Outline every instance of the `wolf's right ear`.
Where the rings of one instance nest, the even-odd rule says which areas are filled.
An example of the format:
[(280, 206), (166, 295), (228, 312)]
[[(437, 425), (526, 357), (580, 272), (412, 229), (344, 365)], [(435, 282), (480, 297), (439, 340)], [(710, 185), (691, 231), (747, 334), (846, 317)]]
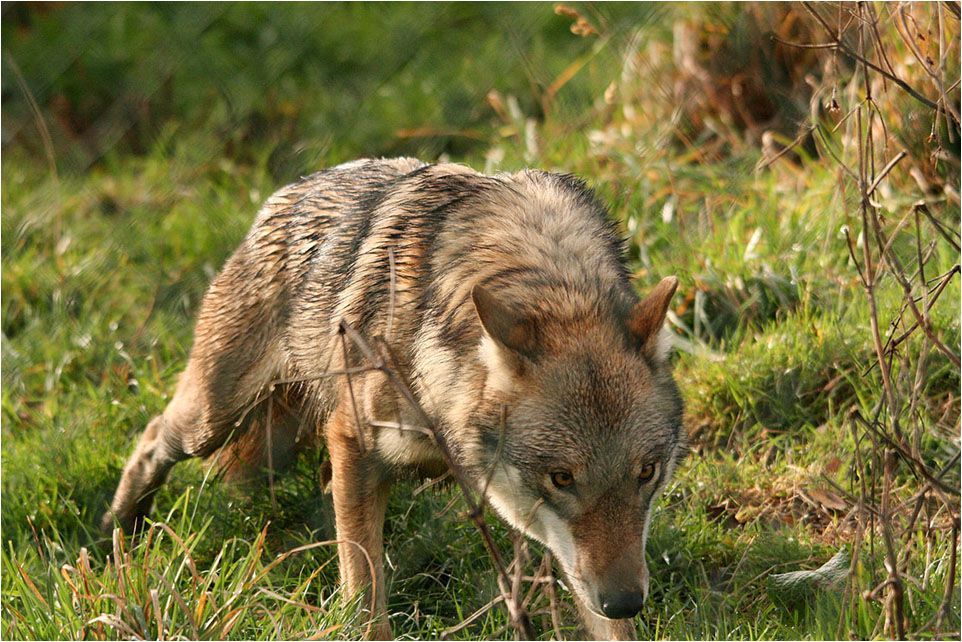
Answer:
[(643, 352), (651, 359), (656, 362), (663, 362), (667, 359), (668, 351), (670, 347), (670, 336), (664, 328), (665, 321), (670, 303), (679, 283), (677, 277), (671, 276), (661, 280), (649, 294), (646, 298), (635, 305), (628, 315), (627, 324), (629, 331), (640, 343)]
[(486, 333), (502, 347), (529, 359), (535, 359), (537, 348), (536, 329), (532, 321), (499, 301), (496, 297), (481, 285), (475, 285), (472, 290), (472, 298), (481, 323)]

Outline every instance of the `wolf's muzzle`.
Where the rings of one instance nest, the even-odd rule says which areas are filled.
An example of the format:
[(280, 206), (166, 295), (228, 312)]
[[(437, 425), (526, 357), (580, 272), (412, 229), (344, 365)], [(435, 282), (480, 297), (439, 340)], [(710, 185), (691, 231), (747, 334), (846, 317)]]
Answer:
[(629, 591), (627, 592), (616, 592), (600, 595), (601, 609), (603, 613), (607, 618), (614, 619), (630, 618), (636, 615), (640, 610), (645, 600), (645, 594), (641, 591)]

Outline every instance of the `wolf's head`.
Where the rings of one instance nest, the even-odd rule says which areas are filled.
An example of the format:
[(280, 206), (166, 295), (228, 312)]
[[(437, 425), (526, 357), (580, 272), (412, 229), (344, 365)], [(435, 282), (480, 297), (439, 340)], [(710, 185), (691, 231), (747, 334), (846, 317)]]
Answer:
[(678, 279), (664, 278), (647, 298), (631, 307), (614, 305), (595, 314), (536, 315), (523, 306), (509, 306), (479, 286), (472, 294), (484, 331), (480, 355), (488, 370), (487, 389), (502, 395), (507, 411), (497, 431), (484, 433), (482, 446), (489, 470), (486, 496), (499, 514), (517, 528), (547, 545), (556, 556), (581, 600), (594, 613), (605, 618), (632, 618), (640, 609), (649, 591), (645, 547), (653, 500), (668, 481), (685, 450), (681, 400), (669, 369), (663, 323)]

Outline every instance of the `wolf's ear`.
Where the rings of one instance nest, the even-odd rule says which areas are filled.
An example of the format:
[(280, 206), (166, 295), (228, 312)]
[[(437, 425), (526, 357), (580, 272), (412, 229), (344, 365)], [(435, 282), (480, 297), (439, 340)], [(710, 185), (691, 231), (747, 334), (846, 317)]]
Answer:
[(676, 277), (670, 276), (661, 280), (649, 294), (646, 298), (635, 305), (628, 314), (627, 326), (632, 335), (637, 339), (642, 347), (642, 351), (653, 361), (662, 362), (666, 360), (670, 344), (670, 336), (663, 328), (671, 298), (677, 289), (679, 282)]
[(475, 285), (472, 290), (472, 298), (481, 323), (487, 334), (501, 346), (529, 359), (533, 359), (536, 355), (537, 349), (536, 330), (531, 320), (520, 314), (515, 310), (505, 305), (481, 285)]

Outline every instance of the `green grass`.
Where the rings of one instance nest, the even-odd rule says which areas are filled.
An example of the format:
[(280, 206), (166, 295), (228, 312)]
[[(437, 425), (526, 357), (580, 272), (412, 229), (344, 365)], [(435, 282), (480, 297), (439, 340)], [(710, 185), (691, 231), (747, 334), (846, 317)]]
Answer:
[[(645, 637), (681, 639), (822, 639), (881, 636), (881, 606), (844, 589), (818, 591), (791, 605), (771, 594), (766, 578), (773, 573), (816, 568), (853, 541), (845, 512), (811, 505), (802, 495), (855, 487), (849, 464), (854, 447), (847, 417), (853, 407), (869, 413), (880, 394), (864, 299), (838, 229), (851, 221), (852, 195), (839, 196), (837, 171), (827, 159), (806, 158), (791, 172), (753, 171), (762, 153), (746, 144), (698, 163), (683, 147), (664, 144), (658, 127), (617, 129), (629, 116), (597, 109), (601, 94), (619, 75), (626, 39), (636, 26), (646, 38), (666, 43), (665, 21), (681, 9), (616, 7), (586, 16), (609, 27), (609, 41), (577, 39), (548, 5), (527, 5), (513, 17), (504, 10), (439, 5), (423, 16), (404, 6), (335, 6), (316, 29), (292, 9), (227, 7), (202, 33), (199, 54), (175, 69), (171, 91), (150, 103), (152, 116), (91, 160), (89, 145), (71, 143), (49, 115), (60, 173), (53, 175), (34, 136), (5, 137), (2, 164), (2, 562), (2, 636), (9, 639), (120, 638), (171, 636), (244, 639), (360, 636), (359, 607), (338, 593), (335, 547), (325, 544), (285, 556), (287, 551), (333, 538), (331, 500), (317, 489), (317, 456), (306, 458), (276, 483), (276, 500), (222, 484), (197, 461), (178, 466), (158, 497), (152, 534), (137, 541), (104, 541), (94, 528), (114, 489), (122, 466), (146, 420), (164, 408), (187, 357), (194, 315), (208, 283), (246, 231), (258, 206), (272, 191), (307, 171), (362, 155), (410, 153), (508, 170), (530, 165), (578, 173), (599, 190), (631, 239), (631, 265), (642, 291), (670, 272), (682, 279), (674, 320), (688, 347), (675, 361), (696, 445), (657, 509), (648, 546), (653, 592), (638, 630)], [(494, 572), (454, 490), (443, 487), (412, 496), (413, 482), (392, 493), (386, 535), (392, 625), (400, 638), (435, 638), (498, 596)], [(111, 19), (99, 8), (86, 23), (71, 5), (18, 31), (5, 13), (4, 39), (44, 106), (56, 94), (75, 97), (80, 67), (94, 84), (80, 120), (108, 108), (116, 76), (126, 88), (166, 61), (190, 29), (162, 37), (190, 15), (185, 7), (146, 11), (126, 5)], [(941, 630), (926, 625), (937, 613), (948, 568), (948, 545), (944, 538), (918, 544), (906, 572), (915, 582), (909, 611), (918, 636), (944, 635), (960, 630), (958, 595)], [(940, 416), (940, 404), (957, 402), (960, 374), (946, 361), (929, 353), (926, 421), (958, 432), (958, 413)], [(105, 39), (104, 49), (86, 49), (60, 76), (43, 34), (73, 43), (88, 31)], [(505, 610), (495, 606), (454, 638), (511, 638)], [(5, 130), (35, 126), (10, 74), (4, 74)], [(856, 566), (860, 586), (877, 584), (884, 571), (879, 551), (864, 548)], [(545, 113), (537, 94), (578, 59), (585, 62)], [(218, 99), (192, 79), (204, 54), (224, 79)], [(410, 61), (384, 73), (385, 42), (403, 50), (412, 40), (426, 44)], [(520, 99), (507, 121), (483, 102), (489, 88)], [(947, 462), (958, 449), (957, 441), (922, 444), (933, 462)], [(943, 305), (938, 327), (958, 346), (959, 314)], [(397, 132), (418, 127), (477, 132), (412, 140)], [(270, 55), (290, 60), (236, 69), (230, 45), (253, 59)], [(274, 64), (284, 68), (272, 102), (261, 91)], [(533, 605), (541, 637), (551, 636), (543, 595)], [(937, 249), (931, 274), (949, 269), (959, 258)], [(562, 590), (565, 634), (575, 635), (573, 606)], [(279, 43), (271, 28), (304, 40), (302, 51)], [(491, 518), (498, 545), (510, 552), (510, 533)], [(919, 488), (903, 470), (897, 482), (904, 498)], [(901, 302), (889, 288), (879, 298), (887, 315)], [(884, 202), (894, 214), (910, 197), (897, 192)], [(617, 132), (601, 149), (589, 142), (598, 131)], [(516, 44), (501, 48), (498, 33), (511, 27)], [(959, 300), (958, 278), (943, 296)], [(307, 82), (314, 75), (344, 94)], [(523, 132), (531, 115), (535, 144)], [(531, 544), (534, 566), (544, 551)], [(232, 103), (236, 118), (220, 113)]]

